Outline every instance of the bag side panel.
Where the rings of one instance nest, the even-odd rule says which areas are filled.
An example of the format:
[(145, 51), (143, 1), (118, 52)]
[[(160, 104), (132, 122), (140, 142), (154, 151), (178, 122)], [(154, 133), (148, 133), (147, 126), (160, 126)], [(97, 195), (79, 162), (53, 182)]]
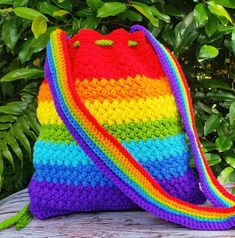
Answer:
[(41, 219), (62, 215), (74, 212), (109, 210), (121, 210), (133, 208), (137, 206), (128, 198), (96, 167), (92, 161), (77, 144), (72, 137), (59, 117), (56, 111), (47, 82), (45, 79), (40, 88), (38, 98), (37, 116), (41, 125), (40, 134), (34, 146), (33, 162), (36, 171), (35, 172), (29, 186), (30, 204), (30, 210), (32, 214)]

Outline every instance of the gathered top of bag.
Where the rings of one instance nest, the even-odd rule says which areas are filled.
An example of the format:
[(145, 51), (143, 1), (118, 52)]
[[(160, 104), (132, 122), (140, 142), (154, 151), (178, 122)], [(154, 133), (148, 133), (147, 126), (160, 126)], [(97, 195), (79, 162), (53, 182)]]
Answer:
[(105, 78), (110, 79), (114, 79), (125, 78), (129, 76), (134, 77), (138, 74), (153, 78), (159, 78), (165, 75), (158, 58), (155, 54), (153, 49), (145, 37), (143, 32), (139, 31), (138, 32), (130, 33), (122, 29), (115, 30), (107, 35), (103, 35), (93, 30), (88, 29), (84, 29), (67, 41), (69, 54), (71, 58), (71, 65), (74, 81), (78, 78), (81, 80), (86, 79), (91, 79), (95, 77), (99, 79)]

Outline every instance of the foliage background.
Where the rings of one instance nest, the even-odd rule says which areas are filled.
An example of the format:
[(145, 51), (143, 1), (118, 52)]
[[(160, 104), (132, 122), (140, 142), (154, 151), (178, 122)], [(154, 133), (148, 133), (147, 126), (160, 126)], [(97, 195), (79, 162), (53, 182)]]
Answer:
[(235, 181), (235, 96), (234, 92), (235, 76), (235, 29), (234, 25), (235, 13), (235, 0), (203, 0), (199, 1), (165, 0), (108, 1), (94, 0), (79, 1), (65, 0), (44, 0), (40, 1), (30, 0), (0, 0), (0, 111), (0, 199), (27, 186), (33, 172), (32, 163), (32, 147), (40, 128), (35, 115), (37, 92), (43, 77), (43, 67), (45, 55), (45, 47), (51, 32), (58, 27), (66, 31), (70, 35), (77, 33), (81, 28), (93, 28), (105, 34), (116, 28), (122, 27), (128, 30), (131, 25), (138, 23), (146, 27), (163, 43), (173, 51), (182, 65), (189, 82), (193, 99), (197, 126), (205, 154), (216, 175), (222, 182)]

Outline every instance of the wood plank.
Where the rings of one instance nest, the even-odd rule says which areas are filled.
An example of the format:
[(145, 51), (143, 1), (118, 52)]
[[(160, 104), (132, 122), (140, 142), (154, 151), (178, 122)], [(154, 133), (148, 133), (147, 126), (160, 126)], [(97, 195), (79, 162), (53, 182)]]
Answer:
[[(77, 238), (88, 238), (92, 237), (111, 238), (115, 237), (119, 238), (142, 237), (154, 238), (159, 237), (185, 237), (189, 238), (193, 237), (230, 238), (235, 237), (235, 229), (224, 231), (200, 231), (192, 230), (161, 220), (146, 212), (142, 211), (134, 211), (130, 212), (108, 212), (86, 213), (79, 213), (66, 216), (53, 218), (46, 220), (33, 219), (33, 221), (25, 228), (20, 231), (16, 231), (14, 227), (0, 232), (0, 237), (5, 238), (25, 237), (26, 238), (30, 237), (41, 238), (56, 238), (60, 237)], [(0, 202), (0, 222), (7, 218), (12, 216), (30, 201), (29, 200), (26, 188), (25, 189), (8, 197)], [(230, 189), (235, 184), (229, 184), (225, 186)]]

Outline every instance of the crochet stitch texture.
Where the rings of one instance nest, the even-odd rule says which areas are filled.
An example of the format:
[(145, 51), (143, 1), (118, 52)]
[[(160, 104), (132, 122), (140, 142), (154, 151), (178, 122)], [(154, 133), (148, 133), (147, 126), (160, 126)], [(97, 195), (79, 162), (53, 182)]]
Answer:
[[(121, 210), (140, 207), (164, 219), (195, 229), (227, 229), (233, 225), (234, 209), (203, 208), (195, 205), (203, 203), (206, 199), (199, 187), (199, 182), (189, 164), (189, 159), (192, 151), (199, 174), (203, 190), (214, 205), (221, 207), (228, 207), (233, 204), (233, 199), (217, 184), (204, 160), (196, 133), (188, 88), (181, 69), (174, 57), (143, 28), (137, 26), (132, 28), (133, 34), (119, 29), (106, 36), (91, 30), (82, 30), (69, 40), (63, 31), (58, 30), (53, 33), (47, 48), (47, 58), (45, 66), (45, 79), (39, 91), (37, 115), (42, 126), (40, 135), (34, 147), (34, 165), (36, 170), (29, 187), (31, 213), (40, 219), (82, 211)], [(186, 141), (186, 132), (190, 143), (190, 149)]]
[[(186, 201), (197, 203), (201, 203), (205, 200), (198, 187), (198, 182), (191, 168), (188, 167), (190, 154), (176, 104), (168, 81), (157, 60), (153, 50), (147, 43), (143, 33), (129, 34), (120, 28), (108, 36), (115, 44), (110, 50), (95, 43), (100, 37), (97, 33), (91, 30), (82, 30), (68, 42), (71, 52), (71, 57), (74, 61), (74, 78), (76, 91), (88, 110), (109, 133), (119, 140), (122, 144), (145, 169), (171, 194)], [(34, 164), (36, 171), (30, 186), (31, 202), (31, 209), (36, 216), (43, 218), (78, 211), (107, 210), (119, 210), (133, 208), (137, 206), (119, 191), (106, 176), (96, 167), (92, 161), (74, 140), (60, 118), (55, 107), (48, 83), (45, 79), (39, 91), (37, 115), (42, 127), (40, 134), (34, 148)], [(137, 59), (145, 52), (141, 67), (126, 65), (125, 62), (132, 62), (132, 51)], [(157, 69), (149, 73), (147, 60), (151, 60)], [(139, 45), (132, 49), (128, 44), (131, 39), (138, 40)], [(102, 68), (103, 77), (97, 77), (96, 69)], [(79, 48), (74, 48), (74, 43), (79, 39), (80, 44)], [(99, 53), (93, 61), (91, 58), (98, 48)], [(114, 63), (110, 72), (110, 61)], [(121, 54), (129, 50), (129, 54)]]

